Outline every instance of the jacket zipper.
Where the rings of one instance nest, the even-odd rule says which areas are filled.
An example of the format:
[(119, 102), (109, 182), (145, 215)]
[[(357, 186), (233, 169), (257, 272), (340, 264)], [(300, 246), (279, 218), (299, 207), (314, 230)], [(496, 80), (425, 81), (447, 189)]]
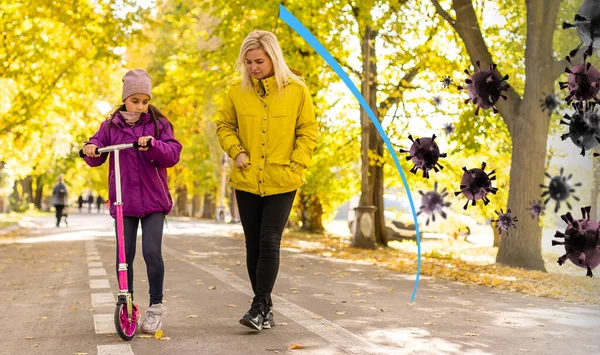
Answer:
[(168, 195), (167, 194), (161, 179), (157, 168), (155, 166), (155, 170), (159, 179), (159, 181), (163, 190), (167, 203), (169, 203)]

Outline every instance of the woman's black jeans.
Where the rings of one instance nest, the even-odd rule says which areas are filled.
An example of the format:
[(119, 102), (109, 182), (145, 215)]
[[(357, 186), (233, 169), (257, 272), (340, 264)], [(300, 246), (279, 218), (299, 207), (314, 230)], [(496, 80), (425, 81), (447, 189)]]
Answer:
[(236, 190), (236, 195), (240, 217), (245, 236), (246, 248), (246, 260), (249, 276), (255, 296), (252, 305), (256, 305), (261, 299), (266, 299), (269, 306), (272, 307), (271, 295), (279, 269), (280, 251), (280, 244), (283, 231), (289, 217), (296, 191), (280, 194), (262, 197), (258, 195), (242, 191)]

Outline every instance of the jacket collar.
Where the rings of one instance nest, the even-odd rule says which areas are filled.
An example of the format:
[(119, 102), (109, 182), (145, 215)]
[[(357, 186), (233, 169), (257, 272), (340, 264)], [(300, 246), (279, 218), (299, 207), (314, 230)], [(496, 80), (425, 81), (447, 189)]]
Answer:
[[(119, 111), (113, 117), (111, 121), (122, 129), (129, 126)], [(136, 123), (136, 125), (143, 125), (147, 123), (150, 119), (150, 114), (151, 113), (147, 112), (143, 114), (142, 114), (140, 118)]]
[[(261, 83), (265, 91), (266, 95), (268, 95), (273, 92), (277, 91), (277, 82), (274, 74), (272, 76), (262, 79), (256, 79), (252, 77), (253, 86), (258, 93), (262, 92)], [(288, 83), (284, 83), (284, 87), (287, 86)]]

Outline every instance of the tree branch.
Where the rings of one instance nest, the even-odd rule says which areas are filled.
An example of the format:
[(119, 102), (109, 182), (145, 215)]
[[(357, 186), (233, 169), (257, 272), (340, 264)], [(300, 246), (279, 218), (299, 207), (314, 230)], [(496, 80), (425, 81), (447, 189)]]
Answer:
[(441, 6), (437, 0), (431, 0), (432, 3), (436, 9), (436, 12), (443, 18), (453, 27), (454, 27), (456, 22)]
[[(402, 94), (398, 95), (391, 94), (384, 100), (383, 100), (379, 106), (379, 112), (381, 117), (385, 117), (389, 109), (399, 102), (402, 97)], [(395, 87), (396, 90), (400, 90), (401, 87), (404, 87), (414, 79), (421, 69), (419, 64), (414, 67), (401, 78), (398, 83)]]

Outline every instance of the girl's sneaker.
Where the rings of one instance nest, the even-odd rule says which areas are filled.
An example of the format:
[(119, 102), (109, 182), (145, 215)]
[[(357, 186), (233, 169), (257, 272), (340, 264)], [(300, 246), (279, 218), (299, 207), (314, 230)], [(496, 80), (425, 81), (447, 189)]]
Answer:
[(141, 323), (141, 328), (142, 332), (147, 333), (154, 333), (158, 330), (162, 329), (163, 320), (167, 313), (166, 307), (161, 303), (151, 305), (147, 310), (144, 318)]

